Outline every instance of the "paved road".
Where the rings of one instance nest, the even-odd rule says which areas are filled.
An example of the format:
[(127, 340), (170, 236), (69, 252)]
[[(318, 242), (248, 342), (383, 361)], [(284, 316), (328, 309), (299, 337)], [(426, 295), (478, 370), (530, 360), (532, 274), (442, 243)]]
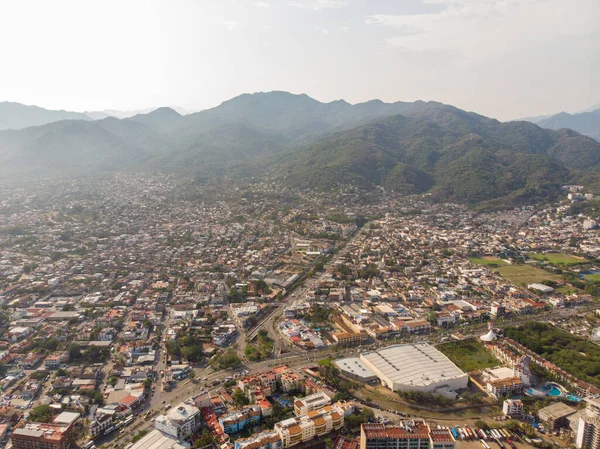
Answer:
[[(288, 351), (295, 352), (302, 350), (291, 344), (277, 331), (276, 326), (277, 322), (282, 315), (285, 308), (291, 305), (295, 300), (306, 298), (307, 291), (314, 290), (319, 283), (319, 277), (315, 275), (305, 279), (303, 283), (291, 292), (285, 299), (279, 307), (254, 328), (249, 332), (247, 336), (250, 340), (255, 337), (260, 329), (265, 328), (274, 342), (274, 356), (278, 358), (284, 348)], [(331, 266), (340, 258), (346, 255), (356, 240), (370, 227), (370, 223), (367, 223), (348, 240), (342, 243), (337, 252), (328, 260), (324, 266), (323, 273), (326, 273)]]

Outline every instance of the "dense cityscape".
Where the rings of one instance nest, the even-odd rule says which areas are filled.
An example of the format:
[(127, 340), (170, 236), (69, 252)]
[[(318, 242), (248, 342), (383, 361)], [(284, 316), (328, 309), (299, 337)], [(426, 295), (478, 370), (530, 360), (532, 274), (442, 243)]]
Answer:
[(71, 178), (2, 185), (0, 208), (0, 421), (0, 439), (8, 447), (28, 449), (105, 448), (161, 448), (277, 449), (295, 446), (335, 449), (506, 447), (598, 447), (600, 382), (599, 233), (594, 197), (581, 185), (564, 185), (561, 201), (547, 206), (528, 206), (493, 212), (477, 212), (462, 205), (432, 202), (428, 195), (401, 196), (382, 189), (367, 194), (351, 187), (325, 192), (294, 189), (268, 181), (222, 185), (190, 183), (171, 176), (119, 174), (102, 177)]

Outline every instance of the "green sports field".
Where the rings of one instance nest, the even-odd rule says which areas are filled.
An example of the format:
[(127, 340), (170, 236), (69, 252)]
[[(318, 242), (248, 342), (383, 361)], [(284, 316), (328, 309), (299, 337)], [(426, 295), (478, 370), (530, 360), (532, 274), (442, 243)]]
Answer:
[(561, 275), (554, 274), (530, 265), (505, 265), (497, 269), (501, 276), (507, 280), (517, 285), (525, 285), (533, 283), (539, 283), (545, 280), (551, 280), (559, 282), (562, 280)]
[(600, 273), (595, 273), (593, 274), (586, 274), (585, 273), (584, 278), (591, 281), (600, 281)]
[(507, 263), (500, 259), (495, 257), (487, 256), (483, 256), (485, 257), (470, 257), (469, 260), (474, 263), (477, 264), (490, 267), (495, 267), (507, 265)]
[(480, 342), (474, 339), (445, 343), (437, 346), (437, 349), (445, 355), (462, 370), (468, 372), (497, 366), (501, 364), (495, 357), (486, 350)]
[(531, 258), (542, 261), (547, 260), (551, 264), (573, 265), (585, 263), (589, 262), (585, 259), (568, 255), (564, 253), (535, 253), (530, 255)]

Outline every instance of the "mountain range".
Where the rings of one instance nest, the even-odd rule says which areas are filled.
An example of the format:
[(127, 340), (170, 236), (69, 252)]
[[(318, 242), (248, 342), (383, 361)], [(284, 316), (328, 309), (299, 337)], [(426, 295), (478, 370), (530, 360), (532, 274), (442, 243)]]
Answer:
[[(84, 120), (86, 121), (104, 119), (110, 117), (121, 118), (129, 118), (139, 114), (146, 114), (151, 112), (157, 108), (148, 108), (139, 110), (127, 111), (122, 111), (113, 109), (109, 109), (101, 111), (86, 111), (82, 113), (62, 110), (51, 110), (32, 105), (26, 105), (14, 102), (0, 102), (0, 130), (13, 129), (21, 129), (33, 126), (38, 126), (63, 120)], [(181, 114), (185, 114), (189, 112), (181, 108), (173, 108)]]
[(329, 188), (343, 186), (371, 189), (380, 187), (404, 193), (430, 193), (434, 198), (492, 207), (527, 203), (556, 198), (562, 183), (583, 178), (594, 180), (600, 166), (600, 143), (567, 129), (549, 130), (525, 121), (505, 123), (437, 102), (407, 102), (385, 103), (378, 100), (352, 105), (342, 100), (323, 103), (304, 95), (295, 95), (283, 91), (240, 95), (214, 108), (184, 116), (171, 108), (164, 108), (122, 119), (111, 117), (96, 120), (74, 117), (24, 129), (0, 131), (0, 170), (13, 173), (91, 174), (107, 170), (161, 171), (190, 176), (203, 181), (219, 177), (268, 176), (294, 187)]
[(36, 106), (30, 106), (12, 102), (0, 102), (0, 130), (11, 129), (20, 129), (32, 126), (38, 126), (62, 120), (93, 120), (90, 117), (82, 113), (59, 110), (50, 110)]
[(600, 108), (573, 114), (563, 112), (534, 121), (539, 126), (550, 129), (561, 129), (566, 128), (571, 129), (588, 136), (600, 142)]

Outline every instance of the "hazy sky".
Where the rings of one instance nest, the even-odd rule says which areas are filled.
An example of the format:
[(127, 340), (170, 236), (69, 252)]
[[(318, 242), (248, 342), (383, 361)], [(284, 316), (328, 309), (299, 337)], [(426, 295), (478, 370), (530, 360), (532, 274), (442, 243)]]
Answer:
[(244, 92), (283, 90), (307, 94), (323, 102), (342, 98), (352, 103), (378, 98), (387, 101), (437, 100), (501, 119), (565, 111), (574, 112), (600, 103), (600, 0), (157, 0), (4, 0), (0, 2), (0, 99), (69, 110), (132, 109), (172, 104), (193, 110), (205, 109)]

